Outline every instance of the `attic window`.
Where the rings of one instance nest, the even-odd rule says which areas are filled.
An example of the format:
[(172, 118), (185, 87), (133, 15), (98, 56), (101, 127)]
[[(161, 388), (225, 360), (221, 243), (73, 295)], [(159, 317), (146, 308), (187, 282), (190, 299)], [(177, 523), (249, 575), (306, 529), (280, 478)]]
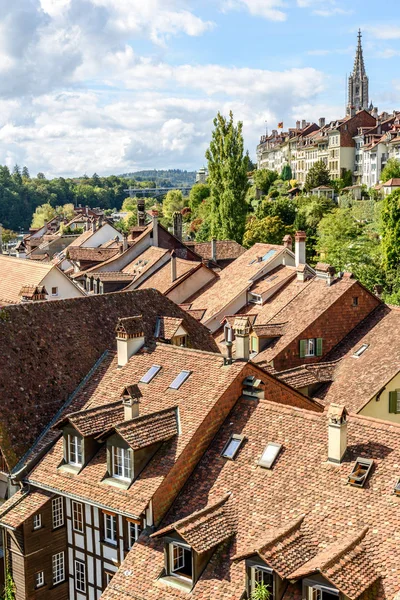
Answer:
[(157, 365), (152, 365), (152, 366), (140, 380), (140, 383), (150, 383), (152, 380), (158, 373), (161, 369), (161, 366)]
[(234, 459), (240, 447), (244, 440), (244, 436), (233, 434), (225, 446), (221, 454), (222, 457), (232, 460)]
[(249, 292), (248, 297), (248, 302), (251, 303), (262, 303), (262, 298), (260, 295), (252, 293)]
[(373, 464), (373, 460), (364, 458), (358, 457), (355, 463), (352, 471), (348, 478), (348, 483), (353, 486), (358, 487), (363, 487), (367, 479)]
[(191, 373), (191, 371), (183, 370), (179, 373), (179, 374), (173, 381), (170, 385), (169, 388), (171, 389), (178, 390), (185, 381), (187, 380)]
[(270, 442), (268, 443), (263, 452), (259, 461), (258, 460), (258, 465), (268, 469), (272, 468), (273, 465), (282, 447), (282, 444)]
[(369, 346), (369, 344), (362, 344), (360, 347), (353, 355), (354, 358), (358, 358), (366, 351)]
[(262, 261), (266, 261), (270, 259), (276, 252), (276, 250), (272, 249), (271, 249), (262, 257)]

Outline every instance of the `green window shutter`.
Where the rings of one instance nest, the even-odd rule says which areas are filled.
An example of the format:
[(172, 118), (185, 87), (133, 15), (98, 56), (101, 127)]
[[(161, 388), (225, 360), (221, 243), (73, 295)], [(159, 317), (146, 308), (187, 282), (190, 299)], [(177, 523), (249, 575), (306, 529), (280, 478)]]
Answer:
[(389, 413), (397, 413), (397, 392), (395, 391), (390, 391), (389, 394)]
[(317, 338), (316, 341), (316, 356), (322, 356), (323, 352), (323, 339), (321, 338)]
[(304, 358), (306, 356), (307, 348), (307, 340), (300, 340), (300, 358)]

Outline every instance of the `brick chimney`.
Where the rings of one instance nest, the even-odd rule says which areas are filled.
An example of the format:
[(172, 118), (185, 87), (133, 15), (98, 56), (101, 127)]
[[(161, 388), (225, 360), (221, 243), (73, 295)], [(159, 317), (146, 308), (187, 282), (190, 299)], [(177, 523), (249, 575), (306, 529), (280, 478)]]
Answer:
[(250, 331), (250, 323), (247, 317), (236, 317), (233, 325), (233, 329), (235, 334), (236, 344), (236, 359), (238, 360), (249, 361), (250, 347), (249, 337)]
[(172, 282), (176, 281), (177, 277), (177, 271), (176, 254), (174, 250), (171, 253), (171, 261), (170, 259), (171, 265), (171, 282)]
[(347, 419), (348, 413), (346, 409), (343, 405), (331, 404), (328, 410), (327, 417), (328, 415), (328, 461), (337, 464), (341, 464), (347, 448)]
[(293, 245), (293, 241), (291, 236), (289, 235), (285, 235), (283, 239), (283, 243), (284, 247), (290, 250), (292, 250)]
[(144, 197), (142, 197), (137, 199), (137, 218), (138, 226), (143, 227), (145, 226), (145, 201)]
[(301, 127), (302, 129), (306, 128), (307, 124), (307, 122), (304, 118), (302, 121)]
[(142, 395), (138, 385), (134, 384), (126, 387), (124, 389), (121, 397), (124, 408), (124, 421), (128, 421), (133, 419), (139, 416), (139, 409), (140, 399)]
[(322, 128), (325, 126), (325, 118), (323, 117), (319, 119), (319, 127)]
[(296, 120), (296, 129), (300, 129), (301, 127), (301, 123), (299, 119), (297, 122)]
[(173, 235), (181, 241), (182, 239), (182, 215), (180, 211), (175, 211), (173, 215)]
[(295, 234), (295, 263), (296, 267), (302, 264), (306, 264), (306, 233), (303, 231), (297, 231)]
[(145, 340), (143, 323), (143, 319), (141, 315), (119, 319), (116, 327), (117, 341), (117, 350), (118, 366), (121, 367), (125, 365), (133, 355), (137, 353), (144, 344)]

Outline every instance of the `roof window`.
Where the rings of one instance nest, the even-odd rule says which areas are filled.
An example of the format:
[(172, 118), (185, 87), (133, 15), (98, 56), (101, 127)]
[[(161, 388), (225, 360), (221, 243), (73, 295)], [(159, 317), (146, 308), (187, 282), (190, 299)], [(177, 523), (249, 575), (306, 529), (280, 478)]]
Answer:
[(262, 257), (262, 261), (266, 261), (270, 259), (276, 252), (276, 250), (275, 249), (271, 249)]
[(179, 374), (173, 381), (170, 385), (169, 387), (170, 389), (174, 389), (176, 390), (180, 388), (183, 383), (187, 380), (191, 373), (191, 371), (183, 370), (179, 373)]
[(354, 352), (353, 356), (354, 358), (358, 358), (368, 349), (369, 345), (370, 344), (362, 344), (359, 349), (355, 352)]
[(259, 466), (270, 469), (274, 463), (282, 448), (282, 444), (270, 442), (267, 445), (264, 450), (258, 463)]
[(396, 484), (394, 488), (394, 494), (398, 496), (400, 496), (400, 479), (399, 479)]
[(152, 366), (145, 374), (140, 380), (140, 383), (150, 383), (152, 380), (158, 373), (161, 370), (161, 366), (157, 365), (152, 365)]
[(373, 464), (373, 460), (364, 458), (358, 457), (354, 465), (351, 473), (348, 478), (348, 483), (353, 486), (358, 487), (363, 487), (368, 477), (371, 470)]
[(234, 459), (240, 447), (244, 440), (244, 436), (233, 434), (225, 446), (221, 454), (222, 457), (232, 460)]

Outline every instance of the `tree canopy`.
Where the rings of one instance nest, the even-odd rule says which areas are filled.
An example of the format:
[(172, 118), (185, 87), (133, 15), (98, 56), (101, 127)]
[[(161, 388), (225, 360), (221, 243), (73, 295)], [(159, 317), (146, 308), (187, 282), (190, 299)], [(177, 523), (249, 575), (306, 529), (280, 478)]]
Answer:
[(320, 160), (315, 163), (309, 170), (307, 174), (304, 187), (307, 192), (309, 192), (313, 189), (323, 185), (327, 186), (331, 184), (331, 179), (329, 170), (324, 161)]
[(381, 182), (385, 183), (393, 178), (400, 178), (400, 161), (391, 157), (387, 162), (385, 167), (381, 173)]

